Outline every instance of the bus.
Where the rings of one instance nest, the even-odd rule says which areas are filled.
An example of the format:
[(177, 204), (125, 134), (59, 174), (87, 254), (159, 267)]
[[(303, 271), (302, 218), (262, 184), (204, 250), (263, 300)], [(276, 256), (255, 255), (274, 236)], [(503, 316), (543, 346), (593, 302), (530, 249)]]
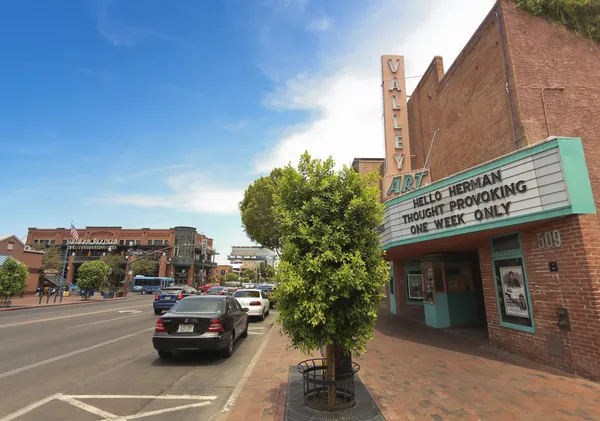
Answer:
[(132, 292), (140, 292), (143, 294), (156, 293), (162, 289), (168, 287), (173, 286), (174, 282), (174, 278), (160, 277), (148, 277), (139, 275), (135, 276), (132, 282)]

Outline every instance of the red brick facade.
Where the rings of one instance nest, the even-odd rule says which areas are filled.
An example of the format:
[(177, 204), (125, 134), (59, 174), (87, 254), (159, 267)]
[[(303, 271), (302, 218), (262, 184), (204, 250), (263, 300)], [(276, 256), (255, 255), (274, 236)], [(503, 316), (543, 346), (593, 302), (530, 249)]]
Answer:
[(38, 286), (38, 280), (41, 270), (42, 264), (43, 252), (39, 251), (35, 251), (26, 246), (18, 237), (12, 235), (0, 238), (0, 255), (8, 255), (27, 266), (30, 274), (27, 282), (26, 293), (33, 294)]
[[(578, 137), (582, 140), (596, 207), (600, 210), (600, 169), (594, 164), (599, 160), (600, 112), (600, 45), (540, 18), (517, 9), (512, 1), (500, 0), (484, 20), (451, 67), (444, 73), (441, 56), (434, 58), (408, 102), (409, 126), (413, 168), (422, 168), (434, 134), (435, 139), (428, 165), (433, 182), (500, 157), (553, 136)], [(407, 259), (417, 259), (431, 253), (477, 251), (490, 343), (494, 346), (591, 378), (600, 379), (600, 223), (596, 214), (565, 217), (558, 219), (398, 247), (387, 250), (388, 258), (394, 261), (396, 315), (416, 320), (424, 320), (424, 306), (407, 303), (404, 264)], [(509, 232), (519, 232), (531, 303), (534, 333), (501, 325), (490, 243), (490, 237)], [(538, 233), (559, 230), (562, 242), (559, 248), (539, 248)], [(571, 330), (559, 329), (557, 309), (568, 309)], [(549, 271), (549, 262), (557, 262), (558, 272)], [(389, 284), (386, 288), (386, 308), (390, 308)]]

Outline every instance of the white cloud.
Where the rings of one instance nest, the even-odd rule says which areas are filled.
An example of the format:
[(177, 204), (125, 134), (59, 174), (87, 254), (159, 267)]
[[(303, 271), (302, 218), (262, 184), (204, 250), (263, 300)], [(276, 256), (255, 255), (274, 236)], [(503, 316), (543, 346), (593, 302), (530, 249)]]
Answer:
[[(348, 164), (356, 157), (383, 157), (384, 151), (380, 70), (380, 56), (386, 54), (400, 54), (405, 56), (406, 76), (422, 75), (435, 55), (442, 55), (447, 69), (493, 6), (495, 0), (459, 0), (451, 2), (444, 0), (412, 1), (380, 0), (344, 39), (343, 44), (323, 53), (329, 59), (316, 71), (301, 70), (293, 77), (278, 85), (274, 91), (265, 96), (264, 101), (267, 106), (280, 110), (298, 109), (310, 111), (313, 117), (309, 120), (289, 127), (269, 152), (256, 157), (254, 170), (265, 173), (274, 167), (286, 165), (290, 161), (295, 162), (305, 149), (314, 157), (325, 158), (332, 154), (338, 165)], [(412, 91), (418, 82), (419, 78), (407, 80), (407, 91)]]
[(327, 18), (322, 18), (318, 19), (314, 19), (307, 25), (306, 29), (311, 32), (323, 32), (327, 31), (331, 28), (332, 24), (330, 20)]
[(214, 182), (202, 174), (194, 173), (184, 173), (167, 178), (166, 183), (170, 192), (163, 194), (112, 194), (99, 200), (116, 204), (155, 208), (168, 208), (191, 212), (209, 214), (230, 214), (239, 213), (238, 204), (242, 199), (244, 191), (225, 187)]

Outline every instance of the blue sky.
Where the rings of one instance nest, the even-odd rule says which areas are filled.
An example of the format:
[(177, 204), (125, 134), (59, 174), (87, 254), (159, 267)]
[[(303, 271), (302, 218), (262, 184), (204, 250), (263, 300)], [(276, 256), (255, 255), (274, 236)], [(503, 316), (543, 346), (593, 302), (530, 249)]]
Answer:
[[(489, 0), (459, 0), (449, 7), (444, 0), (206, 0), (143, 0), (74, 0), (54, 1), (22, 0), (0, 3), (0, 52), (2, 58), (0, 89), (0, 150), (4, 176), (0, 188), (0, 235), (13, 233), (24, 237), (28, 227), (45, 227), (99, 225), (163, 228), (190, 224), (214, 239), (222, 261), (232, 245), (249, 244), (240, 225), (237, 203), (248, 184), (274, 167), (294, 161), (304, 149), (319, 157), (333, 156), (339, 164), (349, 164), (354, 156), (381, 156), (384, 151), (380, 117), (379, 56), (383, 54), (405, 54), (408, 76), (421, 75), (435, 54), (444, 56), (447, 68), (494, 3)], [(455, 28), (458, 17), (464, 23)]]

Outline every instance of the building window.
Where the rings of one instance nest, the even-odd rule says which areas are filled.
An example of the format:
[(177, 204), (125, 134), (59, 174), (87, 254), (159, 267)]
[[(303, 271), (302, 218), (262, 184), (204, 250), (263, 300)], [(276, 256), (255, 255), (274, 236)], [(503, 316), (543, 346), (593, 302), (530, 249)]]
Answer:
[(225, 274), (225, 270), (221, 270), (221, 276), (224, 276)]
[(169, 240), (165, 240), (164, 244), (167, 245), (169, 245)]
[(153, 245), (153, 240), (148, 240), (148, 245)]
[(528, 284), (523, 254), (518, 233), (491, 239), (493, 271), (501, 326), (508, 327), (533, 333), (535, 329)]
[(119, 245), (124, 245), (125, 244), (125, 240), (119, 240)]
[(142, 244), (141, 243), (141, 240), (135, 240), (135, 244), (138, 245)]
[(33, 244), (36, 245), (34, 244), (38, 244), (38, 240), (33, 240)]
[(55, 245), (55, 240), (50, 240), (50, 245)]
[(67, 240), (62, 240), (62, 245), (66, 245), (67, 244)]
[(7, 250), (10, 251), (12, 251), (14, 248), (14, 243), (10, 242), (8, 242), (7, 246)]
[(154, 245), (157, 245), (162, 246), (163, 244), (163, 240), (154, 240)]

